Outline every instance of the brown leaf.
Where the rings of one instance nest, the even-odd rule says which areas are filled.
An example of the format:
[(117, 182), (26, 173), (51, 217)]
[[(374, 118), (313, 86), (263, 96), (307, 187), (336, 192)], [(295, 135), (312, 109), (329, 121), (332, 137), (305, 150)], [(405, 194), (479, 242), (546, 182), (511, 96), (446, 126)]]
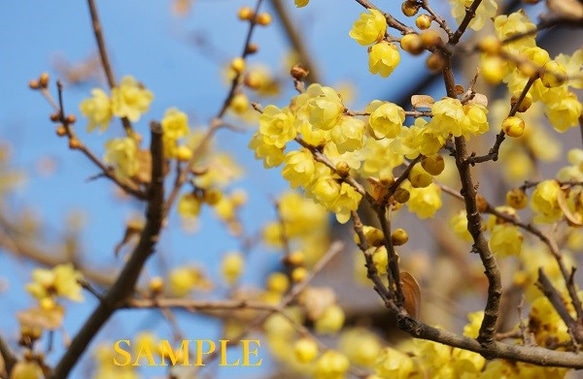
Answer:
[(413, 108), (431, 108), (431, 107), (435, 102), (435, 101), (431, 96), (425, 95), (415, 95), (411, 96), (411, 101)]
[(408, 272), (403, 271), (399, 274), (401, 275), (402, 288), (405, 299), (405, 308), (411, 317), (418, 319), (420, 311), (421, 295), (420, 287), (416, 279)]
[(563, 189), (559, 192), (557, 200), (558, 200), (558, 204), (570, 225), (575, 226), (583, 226), (583, 218), (578, 214), (573, 214), (569, 208), (567, 202), (565, 188), (561, 188)]
[(480, 105), (486, 107), (488, 106), (488, 99), (486, 95), (478, 93), (476, 93), (475, 92), (474, 97), (467, 103)]

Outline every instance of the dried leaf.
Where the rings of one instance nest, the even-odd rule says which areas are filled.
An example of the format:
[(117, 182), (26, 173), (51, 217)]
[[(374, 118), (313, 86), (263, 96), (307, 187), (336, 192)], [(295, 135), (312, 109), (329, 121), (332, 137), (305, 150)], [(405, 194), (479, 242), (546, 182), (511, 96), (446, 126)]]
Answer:
[(579, 214), (573, 214), (569, 208), (567, 202), (566, 194), (565, 189), (567, 188), (563, 188), (559, 191), (558, 200), (558, 204), (570, 225), (575, 226), (583, 226), (583, 217)]
[(372, 196), (376, 201), (380, 201), (386, 197), (388, 193), (388, 189), (387, 187), (382, 185), (379, 179), (373, 178), (374, 177), (370, 177), (366, 179), (370, 184), (372, 188)]
[(402, 287), (403, 293), (405, 297), (405, 308), (411, 317), (418, 319), (419, 317), (421, 301), (421, 294), (420, 287), (417, 281), (410, 273), (404, 271), (400, 273), (401, 277)]
[(435, 102), (435, 101), (431, 96), (427, 95), (414, 95), (411, 97), (411, 101), (413, 108), (431, 108), (431, 107)]
[(475, 93), (474, 96), (468, 103), (480, 105), (486, 107), (488, 106), (488, 99), (486, 95), (478, 93)]
[(60, 327), (62, 324), (64, 316), (64, 309), (58, 305), (56, 308), (46, 310), (41, 308), (32, 308), (18, 313), (17, 318), (21, 324), (33, 327), (38, 327), (45, 330), (54, 330)]

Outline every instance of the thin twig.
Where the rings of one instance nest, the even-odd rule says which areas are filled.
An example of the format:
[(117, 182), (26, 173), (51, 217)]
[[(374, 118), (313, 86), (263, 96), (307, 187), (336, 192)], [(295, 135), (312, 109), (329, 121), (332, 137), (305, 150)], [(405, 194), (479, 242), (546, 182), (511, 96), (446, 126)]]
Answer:
[(453, 45), (457, 44), (469, 25), (469, 24), (475, 16), (477, 8), (481, 5), (482, 0), (474, 0), (470, 6), (466, 9), (466, 13), (463, 19), (458, 28), (455, 32), (449, 39), (449, 44)]
[(307, 67), (309, 73), (305, 80), (311, 83), (321, 83), (321, 78), (319, 74), (318, 69), (312, 57), (312, 54), (309, 53), (301, 33), (297, 29), (293, 23), (285, 6), (281, 0), (272, 0), (273, 7), (279, 19), (291, 46), (297, 52), (300, 62)]
[[(110, 61), (103, 34), (100, 20), (94, 0), (88, 0), (88, 4), (90, 12), (93, 30), (98, 48), (101, 61), (109, 87), (112, 89), (117, 86), (115, 76)], [(132, 126), (128, 118), (124, 116), (121, 120), (126, 133), (129, 137), (132, 131)]]
[[(486, 346), (495, 342), (495, 338), (496, 326), (499, 315), (499, 308), (502, 291), (500, 272), (496, 259), (489, 248), (488, 243), (482, 231), (482, 222), (480, 214), (477, 207), (476, 199), (477, 191), (471, 173), (471, 166), (467, 161), (468, 154), (465, 137), (461, 136), (455, 138), (456, 156), (456, 164), (460, 177), (462, 189), (461, 194), (464, 199), (468, 224), (467, 229), (472, 236), (474, 243), (471, 249), (478, 253), (485, 269), (485, 274), (488, 280), (488, 292), (487, 301), (484, 312), (484, 318), (480, 328), (478, 340), (482, 345)], [(443, 76), (448, 96), (452, 98), (456, 98), (455, 83), (451, 61), (448, 57), (446, 65), (443, 70)], [(472, 5), (478, 2), (477, 0)]]
[(572, 337), (574, 346), (577, 348), (579, 343), (583, 342), (583, 327), (580, 327), (577, 322), (569, 313), (565, 305), (561, 296), (544, 272), (543, 268), (541, 266), (538, 271), (538, 282), (539, 287), (557, 312), (569, 330)]
[[(214, 118), (211, 122), (209, 127), (197, 146), (193, 151), (190, 159), (182, 168), (176, 178), (172, 189), (164, 205), (165, 211), (165, 217), (167, 217), (183, 185), (187, 180), (189, 171), (200, 158), (204, 152), (209, 142), (220, 127), (224, 126), (222, 120), (228, 109), (236, 92), (240, 85), (241, 73), (237, 73), (231, 82), (230, 88), (224, 101), (221, 107)], [(249, 51), (248, 47), (250, 43), (253, 33), (257, 24), (255, 19), (249, 20), (249, 26), (240, 58), (244, 59), (249, 55)], [(254, 14), (258, 14), (260, 8), (263, 0), (258, 0), (254, 10)]]
[(453, 32), (449, 27), (446, 20), (437, 14), (431, 7), (428, 0), (422, 0), (421, 5), (421, 7), (427, 11), (434, 19), (443, 30), (447, 33), (448, 37), (448, 38), (452, 38), (453, 34)]

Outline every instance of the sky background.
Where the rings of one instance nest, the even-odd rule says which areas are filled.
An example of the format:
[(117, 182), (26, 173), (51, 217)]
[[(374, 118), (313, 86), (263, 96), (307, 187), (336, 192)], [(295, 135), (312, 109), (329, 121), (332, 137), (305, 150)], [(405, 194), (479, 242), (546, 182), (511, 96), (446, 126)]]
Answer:
[[(86, 2), (55, 0), (21, 0), (0, 2), (0, 88), (3, 94), (0, 104), (0, 141), (8, 141), (13, 147), (13, 165), (26, 173), (27, 181), (9, 201), (14, 210), (30, 208), (42, 221), (49, 240), (57, 242), (68, 227), (64, 221), (71, 212), (83, 210), (85, 222), (81, 235), (82, 256), (98, 265), (122, 264), (113, 258), (113, 248), (122, 236), (125, 222), (134, 212), (143, 210), (139, 204), (119, 201), (114, 195), (113, 186), (106, 180), (86, 180), (99, 172), (82, 154), (67, 149), (65, 140), (56, 137), (53, 124), (49, 121), (50, 107), (39, 94), (29, 89), (27, 83), (44, 71), (57, 78), (54, 63), (58, 56), (76, 64), (97, 52)], [(222, 75), (223, 66), (241, 52), (247, 26), (235, 17), (239, 6), (255, 6), (252, 0), (197, 0), (185, 18), (172, 15), (170, 1), (125, 0), (121, 1), (96, 1), (117, 80), (131, 74), (153, 92), (155, 97), (150, 109), (134, 126), (146, 136), (148, 122), (153, 119), (160, 120), (168, 107), (177, 107), (189, 114), (192, 126), (204, 126), (220, 108), (228, 89)], [(360, 109), (373, 99), (396, 100), (404, 88), (411, 88), (418, 78), (418, 70), (424, 67), (424, 56), (413, 58), (402, 53), (402, 62), (389, 79), (368, 74), (366, 49), (348, 37), (348, 32), (362, 9), (356, 2), (347, 0), (313, 0), (308, 7), (295, 10), (292, 0), (286, 0), (291, 16), (302, 32), (326, 85), (353, 82), (357, 96), (352, 108)], [(266, 172), (247, 147), (251, 132), (240, 134), (220, 130), (215, 145), (231, 154), (246, 168), (247, 176), (239, 185), (251, 195), (241, 217), (250, 234), (256, 233), (265, 222), (275, 218), (274, 209), (270, 201), (288, 187), (276, 170)], [(229, 236), (207, 209), (203, 213), (197, 234), (188, 234), (176, 227), (166, 228), (159, 246), (169, 267), (186, 262), (198, 262), (209, 267), (209, 276), (216, 277), (219, 273), (216, 263), (225, 252), (239, 249), (239, 242)], [(0, 277), (8, 282), (8, 287), (0, 296), (0, 332), (14, 347), (18, 336), (18, 324), (13, 314), (34, 304), (33, 299), (22, 289), (34, 264), (17, 261), (3, 252), (0, 256)], [(117, 313), (99, 334), (97, 341), (131, 338), (138, 329), (153, 328), (163, 337), (169, 335), (169, 329), (161, 316), (143, 311)], [(122, 129), (117, 121), (103, 134), (87, 134), (77, 106), (95, 85), (108, 90), (103, 82), (65, 88), (65, 110), (79, 117), (76, 130), (82, 141), (101, 157), (107, 139), (121, 136)], [(278, 73), (283, 72), (283, 63), (289, 50), (283, 30), (277, 23), (266, 28), (258, 27), (252, 40), (260, 46), (259, 53), (250, 57), (249, 64), (262, 62)], [(251, 256), (244, 283), (261, 284), (267, 271), (277, 265), (281, 256), (258, 249)], [(216, 323), (191, 317), (183, 319), (185, 333), (193, 338), (217, 339), (219, 330)], [(67, 313), (65, 328), (73, 336), (96, 304), (87, 293), (87, 305)], [(257, 377), (258, 371), (230, 373), (227, 369), (220, 372), (219, 378)], [(48, 159), (57, 164), (54, 173), (47, 175), (38, 169), (39, 163)], [(276, 104), (285, 105), (293, 91), (291, 80), (283, 83), (284, 94)], [(50, 364), (59, 361), (62, 339), (57, 335), (55, 351), (47, 357)], [(381, 2), (385, 10), (399, 14), (400, 2)], [(202, 36), (210, 44), (204, 49), (192, 42), (192, 35)], [(148, 272), (156, 273), (161, 262), (155, 257), (148, 263)], [(86, 354), (72, 377), (80, 377), (88, 362)], [(446, 2), (435, 2), (434, 8), (441, 14)], [(178, 226), (180, 222), (174, 213), (170, 225)], [(268, 0), (262, 10), (270, 10)], [(262, 349), (262, 357), (266, 358), (267, 349)]]

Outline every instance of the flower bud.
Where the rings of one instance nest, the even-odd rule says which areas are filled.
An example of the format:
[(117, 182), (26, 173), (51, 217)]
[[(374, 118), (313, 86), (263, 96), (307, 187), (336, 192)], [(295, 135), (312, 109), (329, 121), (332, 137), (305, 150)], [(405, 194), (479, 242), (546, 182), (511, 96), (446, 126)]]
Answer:
[(268, 13), (262, 13), (258, 15), (257, 14), (256, 20), (255, 18), (256, 23), (263, 26), (267, 26), (268, 25), (272, 22), (272, 18), (270, 14)]
[(424, 30), (428, 29), (431, 25), (432, 19), (433, 21), (432, 17), (426, 14), (422, 14), (417, 17), (415, 22), (417, 27), (422, 30)]
[(512, 116), (505, 119), (502, 124), (502, 129), (507, 136), (515, 138), (521, 137), (524, 133), (525, 127), (525, 122), (520, 118), (516, 116)]
[(408, 242), (408, 234), (404, 229), (400, 228), (397, 228), (391, 235), (391, 240), (393, 245), (395, 246), (399, 246), (403, 245)]
[(411, 17), (417, 14), (419, 10), (420, 6), (418, 4), (412, 3), (408, 1), (404, 1), (401, 6), (401, 9), (404, 15), (408, 17)]
[(254, 12), (252, 8), (247, 6), (243, 7), (241, 7), (238, 12), (238, 16), (240, 20), (248, 20), (246, 21), (253, 19), (254, 15)]
[(417, 55), (423, 52), (423, 44), (421, 38), (416, 33), (412, 33), (406, 35), (401, 38), (400, 45), (402, 49), (408, 52), (413, 55)]

